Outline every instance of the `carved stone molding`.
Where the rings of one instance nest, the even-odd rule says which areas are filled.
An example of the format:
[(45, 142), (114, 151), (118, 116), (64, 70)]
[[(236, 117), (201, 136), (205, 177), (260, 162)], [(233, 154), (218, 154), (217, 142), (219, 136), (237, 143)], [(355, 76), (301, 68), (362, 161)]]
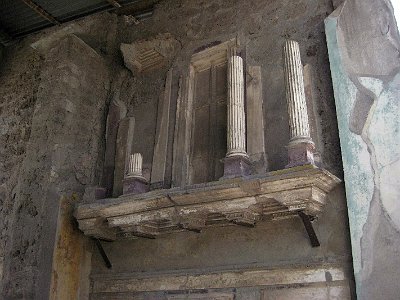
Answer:
[(263, 177), (237, 178), (178, 188), (152, 191), (139, 195), (130, 194), (119, 197), (99, 200), (95, 203), (79, 204), (76, 209), (75, 216), (78, 221), (80, 229), (87, 235), (107, 240), (112, 240), (135, 237), (142, 237), (153, 238), (161, 234), (185, 230), (198, 231), (208, 226), (216, 226), (237, 225), (254, 226), (256, 222), (298, 217), (298, 213), (302, 212), (307, 215), (314, 216), (321, 212), (326, 200), (326, 195), (341, 181), (327, 171), (311, 165), (272, 172)]
[(180, 47), (179, 43), (171, 34), (167, 33), (165, 34), (160, 34), (150, 39), (137, 41), (130, 44), (121, 44), (120, 48), (124, 59), (125, 66), (134, 73), (138, 73), (150, 71), (164, 66), (169, 64)]

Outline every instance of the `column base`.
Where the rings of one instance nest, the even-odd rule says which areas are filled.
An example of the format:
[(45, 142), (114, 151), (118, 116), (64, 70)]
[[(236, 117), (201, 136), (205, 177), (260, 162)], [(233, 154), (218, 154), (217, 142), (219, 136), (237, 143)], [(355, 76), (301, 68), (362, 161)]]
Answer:
[(251, 163), (248, 157), (249, 156), (239, 155), (232, 156), (234, 155), (226, 157), (223, 159), (224, 167), (224, 174), (222, 178), (220, 179), (225, 179), (230, 178), (247, 176), (251, 175)]
[(286, 166), (286, 168), (288, 168), (309, 164), (315, 164), (314, 159), (314, 155), (315, 147), (314, 143), (310, 140), (309, 141), (305, 140), (301, 140), (303, 141), (293, 141), (289, 142), (288, 149), (288, 158), (289, 162)]
[(123, 181), (123, 194), (138, 194), (145, 193), (149, 191), (149, 185), (147, 180), (143, 177), (138, 177), (134, 176), (136, 177), (126, 177)]
[(107, 189), (103, 187), (97, 186), (88, 186), (90, 187), (86, 187), (85, 190), (83, 197), (83, 201), (86, 202), (91, 202), (96, 200), (103, 199), (107, 198)]

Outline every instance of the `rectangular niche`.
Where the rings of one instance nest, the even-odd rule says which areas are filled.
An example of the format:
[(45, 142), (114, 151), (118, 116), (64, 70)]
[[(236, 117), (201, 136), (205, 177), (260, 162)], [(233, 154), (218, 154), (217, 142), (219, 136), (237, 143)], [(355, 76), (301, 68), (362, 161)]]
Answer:
[(226, 156), (227, 146), (227, 71), (228, 55), (232, 46), (235, 44), (232, 40), (206, 49), (193, 55), (191, 61), (191, 71), (190, 78), (192, 87), (188, 92), (192, 94), (187, 98), (193, 100), (191, 115), (192, 119), (188, 178), (189, 184), (194, 184), (215, 181), (223, 176), (223, 166), (222, 159)]

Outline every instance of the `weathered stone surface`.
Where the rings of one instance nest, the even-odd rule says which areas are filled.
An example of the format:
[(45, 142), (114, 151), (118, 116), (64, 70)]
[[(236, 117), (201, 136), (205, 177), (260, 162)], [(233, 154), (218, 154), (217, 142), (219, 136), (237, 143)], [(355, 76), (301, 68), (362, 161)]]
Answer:
[(310, 135), (308, 112), (304, 88), (304, 84), (303, 67), (301, 61), (299, 44), (295, 41), (287, 40), (284, 46), (284, 59), (285, 73), (286, 95), (287, 104), (289, 117), (290, 139), (288, 147), (288, 155), (289, 161), (287, 167), (291, 167), (308, 164), (314, 164), (314, 160), (313, 153), (315, 148)]
[(143, 156), (139, 153), (136, 153), (128, 155), (128, 162), (127, 171), (125, 175), (125, 177), (143, 177), (142, 167), (143, 165)]
[[(334, 174), (341, 174), (340, 152), (336, 124), (336, 118), (322, 21), (332, 8), (332, 0), (268, 1), (226, 1), (212, 0), (200, 2), (186, 0), (180, 1), (165, 0), (156, 4), (153, 16), (134, 28), (126, 25), (121, 17), (111, 13), (100, 14), (74, 22), (80, 31), (79, 36), (106, 59), (108, 69), (113, 72), (113, 93), (120, 91), (119, 99), (126, 105), (129, 116), (134, 116), (138, 125), (135, 130), (134, 151), (144, 155), (144, 173), (149, 175), (152, 168), (156, 127), (157, 104), (164, 87), (168, 64), (156, 71), (131, 74), (124, 66), (119, 49), (119, 44), (150, 39), (160, 32), (171, 32), (182, 46), (171, 61), (173, 65), (171, 107), (177, 104), (178, 92), (177, 82), (181, 74), (184, 82), (188, 77), (190, 58), (204, 49), (236, 38), (241, 41), (246, 64), (261, 66), (263, 77), (263, 97), (264, 111), (266, 151), (270, 170), (281, 170), (287, 162), (286, 148), (289, 137), (287, 114), (284, 101), (284, 79), (282, 68), (281, 44), (286, 37), (300, 42), (304, 63), (314, 65), (317, 121), (321, 128), (321, 152), (326, 168)], [(216, 227), (205, 226), (200, 234), (186, 230), (169, 235), (158, 235), (156, 239), (137, 239), (131, 235), (129, 239), (102, 244), (114, 267), (109, 271), (96, 248), (92, 256), (92, 278), (100, 278), (111, 273), (121, 277), (137, 272), (146, 277), (158, 271), (171, 278), (169, 274), (209, 272), (214, 273), (228, 266), (238, 271), (260, 265), (267, 269), (280, 269), (297, 265), (308, 270), (313, 263), (331, 261), (341, 266), (350, 266), (345, 197), (342, 184), (328, 195), (326, 209), (318, 220), (314, 221), (316, 231), (321, 242), (321, 248), (311, 248), (299, 218), (282, 219), (285, 215), (275, 217), (275, 222), (258, 222), (252, 230), (242, 226)], [(37, 75), (41, 68), (57, 69), (57, 64), (47, 66), (27, 48), (36, 37), (27, 38), (8, 49), (0, 66), (0, 116), (1, 120), (0, 165), (0, 199), (6, 199), (0, 207), (0, 224), (5, 216), (6, 230), (1, 230), (2, 244), (7, 246), (11, 238), (3, 239), (13, 230), (19, 230), (20, 226), (13, 226), (13, 220), (24, 214), (32, 206), (20, 206), (19, 194), (14, 188), (20, 174), (30, 178), (30, 185), (26, 184), (24, 190), (36, 189), (45, 181), (50, 169), (39, 169), (35, 174), (20, 168), (27, 146), (39, 141), (30, 137), (32, 116), (39, 83)], [(170, 110), (171, 130), (175, 121), (184, 129), (174, 140), (170, 138), (169, 143), (177, 145), (169, 151), (176, 153), (168, 161), (174, 171), (174, 185), (183, 187), (189, 183), (186, 171), (191, 169), (189, 159), (192, 109), (181, 101), (183, 111), (176, 116), (174, 110)], [(75, 118), (65, 126), (65, 131), (75, 137), (93, 135), (93, 139), (81, 140), (70, 151), (80, 150), (93, 141), (99, 141), (103, 146), (106, 111), (100, 114), (103, 120), (102, 129), (98, 131), (95, 122), (88, 121), (94, 114), (85, 110), (79, 120), (85, 123), (78, 134), (74, 134)], [(156, 291), (93, 294), (92, 299), (165, 299), (167, 295), (184, 294), (185, 280), (178, 289), (170, 292)], [(85, 219), (92, 231), (91, 235), (99, 237), (106, 232), (107, 220)], [(91, 84), (87, 95), (100, 101), (108, 92), (103, 91), (102, 84)], [(56, 185), (62, 189), (75, 178), (75, 172), (66, 170)], [(51, 148), (43, 138), (36, 148), (39, 157), (50, 157)], [(208, 277), (195, 293), (221, 293), (234, 292), (235, 287), (224, 290), (206, 290)], [(148, 235), (159, 225), (151, 224), (134, 228), (136, 234)], [(69, 96), (65, 106), (69, 113), (82, 111)], [(261, 295), (258, 287), (241, 294), (242, 300)], [(97, 63), (88, 64), (87, 69), (95, 76), (101, 75)], [(202, 222), (199, 217), (196, 222), (181, 221), (190, 229), (201, 227)], [(87, 167), (81, 162), (75, 167), (79, 172), (78, 179), (87, 182), (82, 174)], [(48, 112), (50, 107), (47, 103), (36, 108), (44, 111), (47, 117), (63, 115)], [(157, 206), (153, 202), (140, 201), (142, 211)], [(44, 37), (72, 23), (42, 32), (39, 36)], [(38, 217), (45, 219), (51, 214), (51, 208), (45, 212), (38, 210)], [(116, 232), (109, 229), (106, 239), (116, 240)], [(97, 157), (97, 151), (88, 151), (87, 161)], [(43, 197), (34, 193), (33, 199), (60, 199), (60, 197)], [(47, 133), (58, 127), (51, 122), (43, 132)], [(157, 200), (165, 205), (171, 205), (171, 200), (166, 197)], [(244, 220), (251, 220), (250, 212), (237, 216)], [(18, 223), (30, 229), (30, 223), (20, 218)], [(247, 192), (257, 190), (258, 186), (246, 185)], [(113, 204), (124, 202), (122, 197), (113, 199)], [(63, 153), (54, 157), (54, 161), (63, 160)], [(27, 273), (17, 273), (16, 278), (22, 278)], [(82, 50), (74, 59), (84, 57)], [(122, 82), (118, 80), (120, 72), (124, 74)], [(100, 165), (104, 156), (102, 152), (98, 161)], [(271, 204), (273, 210), (273, 200), (262, 199)], [(236, 291), (235, 299), (240, 299), (238, 295), (240, 287)], [(34, 163), (37, 156), (28, 158)], [(95, 179), (90, 185), (99, 185)], [(213, 219), (222, 218), (216, 214)]]
[(243, 176), (249, 176), (251, 173), (251, 162), (247, 156), (237, 155), (232, 155), (234, 156), (229, 156), (224, 158), (223, 160), (224, 166), (224, 175), (221, 179), (231, 178)]
[(160, 182), (164, 184), (167, 178), (166, 179), (167, 152), (168, 148), (170, 115), (171, 103), (172, 73), (172, 69), (168, 71), (165, 83), (165, 87), (164, 92), (158, 104), (157, 126), (156, 133), (156, 137), (154, 149), (153, 160), (151, 175), (151, 183), (158, 183)]
[(123, 194), (123, 180), (125, 176), (127, 169), (128, 164), (129, 156), (132, 152), (132, 145), (134, 137), (135, 125), (135, 117), (126, 117), (119, 122), (116, 144), (115, 165), (114, 172), (113, 197), (116, 197)]
[[(319, 265), (306, 269), (298, 268), (264, 269), (265, 268), (241, 270), (243, 271), (227, 270), (210, 273), (206, 273), (202, 272), (197, 274), (181, 275), (165, 274), (155, 274), (151, 276), (144, 277), (139, 274), (134, 274), (123, 277), (112, 275), (100, 277), (96, 276), (94, 279), (93, 294), (104, 292), (138, 292), (164, 290), (181, 290), (210, 289), (219, 289), (235, 287), (264, 286), (307, 285), (315, 283), (326, 284), (328, 280), (326, 277), (329, 273), (329, 282), (339, 284), (341, 290), (347, 291), (347, 286), (343, 281), (347, 279), (346, 271), (339, 267), (329, 264), (325, 266)], [(329, 286), (319, 290), (325, 293), (329, 292)], [(348, 293), (343, 293), (345, 299), (350, 299)], [(268, 295), (267, 291), (263, 292), (264, 297)]]
[(113, 191), (114, 179), (116, 149), (117, 143), (117, 138), (119, 123), (126, 115), (127, 109), (125, 104), (119, 100), (119, 92), (117, 91), (114, 95), (113, 99), (110, 104), (107, 117), (106, 132), (106, 146), (104, 158), (104, 164), (102, 178), (102, 186), (106, 189), (106, 193), (108, 197), (112, 196)]
[(351, 299), (350, 287), (346, 284), (337, 284), (328, 282), (318, 285), (313, 285), (306, 287), (301, 287), (299, 288), (295, 287), (279, 288), (263, 290), (260, 300), (285, 300), (289, 299), (304, 300), (315, 300), (338, 299)]
[[(103, 116), (109, 87), (108, 71), (102, 58), (91, 48), (77, 37), (72, 35), (64, 38), (53, 48), (45, 56), (40, 75), (40, 84), (36, 93), (35, 109), (30, 115), (32, 122), (30, 128), (29, 142), (24, 156), (20, 158), (22, 162), (17, 184), (13, 190), (13, 228), (12, 237), (6, 248), (6, 257), (3, 274), (4, 281), (1, 290), (3, 299), (50, 299), (50, 285), (56, 290), (63, 289), (63, 284), (70, 284), (65, 281), (57, 281), (53, 269), (58, 237), (59, 214), (62, 197), (74, 194), (80, 198), (83, 194), (85, 185), (93, 185), (98, 183), (98, 156), (101, 151), (100, 140), (104, 120)], [(93, 86), (98, 87), (94, 92)]]
[(265, 150), (265, 136), (264, 119), (262, 91), (262, 80), (261, 67), (257, 66), (247, 66), (246, 89), (246, 104), (247, 112), (246, 110), (247, 119), (246, 117), (247, 127), (247, 150), (252, 166), (252, 174), (264, 174), (268, 166)]
[(77, 200), (72, 197), (71, 199), (63, 198), (59, 201), (61, 202), (59, 214), (59, 219), (57, 223), (57, 230), (58, 232), (52, 267), (52, 273), (53, 279), (51, 285), (49, 299), (66, 299), (70, 298), (75, 299), (81, 298), (88, 299), (89, 289), (89, 279), (91, 264), (91, 246), (90, 241), (84, 238), (81, 234), (73, 221), (73, 207)]
[(107, 189), (102, 187), (96, 186), (87, 186), (85, 189), (85, 191), (83, 197), (83, 202), (91, 202), (96, 200), (101, 199), (107, 198)]
[(149, 185), (146, 179), (142, 177), (125, 177), (123, 181), (123, 193), (124, 195), (131, 194), (139, 194), (144, 193), (149, 191)]
[[(206, 225), (225, 225), (230, 223), (249, 226), (253, 226), (256, 221), (295, 217), (298, 211), (303, 211), (307, 214), (315, 216), (321, 212), (324, 205), (326, 195), (340, 180), (326, 171), (310, 167), (303, 170), (276, 173), (269, 177), (258, 179), (237, 179), (232, 181), (226, 180), (216, 183), (188, 187), (181, 189), (156, 191), (138, 196), (124, 196), (123, 200), (116, 203), (114, 199), (107, 199), (100, 203), (79, 205), (75, 214), (78, 222), (82, 224), (81, 229), (90, 236), (93, 230), (85, 220), (89, 218), (107, 219), (107, 224), (112, 228), (116, 227), (120, 231), (127, 233), (139, 226), (150, 226), (152, 231), (147, 234), (154, 235), (180, 230), (182, 227), (191, 230), (200, 230)], [(134, 194), (146, 192), (145, 180), (139, 181), (135, 178), (128, 177), (124, 180), (132, 180), (125, 185), (129, 187), (123, 194)], [(135, 235), (135, 229), (131, 233)]]
[(244, 84), (244, 77), (243, 60), (240, 56), (234, 55), (229, 58), (228, 65), (228, 97), (227, 104), (228, 108), (227, 129), (227, 157), (231, 156), (240, 155), (247, 156), (246, 149), (246, 137), (245, 104), (244, 93), (245, 95)]
[(0, 63), (0, 297), (2, 297), (1, 291), (4, 291), (5, 287), (6, 276), (8, 276), (7, 263), (11, 254), (9, 248), (14, 230), (21, 230), (21, 225), (16, 225), (16, 220), (19, 214), (15, 213), (18, 205), (16, 201), (17, 195), (17, 186), (21, 172), (22, 163), (24, 159), (31, 133), (32, 117), (37, 99), (37, 93), (40, 82), (40, 73), (43, 62), (39, 55), (33, 49), (19, 45), (18, 47), (14, 46), (2, 49), (2, 55)]
[(168, 34), (160, 34), (153, 38), (152, 39), (137, 41), (131, 44), (121, 44), (121, 50), (124, 60), (125, 66), (134, 73), (147, 71), (159, 68), (170, 63), (175, 54), (180, 47), (179, 43), (172, 35), (167, 33)]
[(317, 166), (322, 167), (322, 157), (319, 149), (323, 148), (321, 144), (321, 138), (322, 134), (320, 126), (318, 122), (318, 110), (317, 112), (318, 102), (317, 93), (315, 89), (314, 76), (315, 72), (313, 68), (310, 64), (306, 64), (303, 68), (304, 82), (304, 87), (306, 100), (310, 131), (310, 136), (315, 145), (315, 149), (313, 153), (314, 158), (314, 162)]

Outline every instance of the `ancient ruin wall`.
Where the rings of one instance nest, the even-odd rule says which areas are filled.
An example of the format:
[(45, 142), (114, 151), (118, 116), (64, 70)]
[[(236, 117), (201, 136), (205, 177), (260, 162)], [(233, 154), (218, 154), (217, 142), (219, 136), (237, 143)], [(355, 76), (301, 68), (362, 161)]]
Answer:
[[(50, 277), (45, 283), (37, 278), (42, 270), (49, 276), (49, 262), (40, 262), (40, 256), (52, 256), (56, 232), (60, 199), (74, 194), (79, 202), (85, 186), (99, 184), (103, 162), (97, 158), (104, 154), (104, 137), (108, 98), (117, 97), (127, 108), (126, 116), (135, 118), (135, 137), (131, 151), (144, 154), (144, 175), (150, 175), (156, 133), (158, 104), (163, 92), (168, 72), (172, 67), (171, 92), (171, 113), (175, 112), (181, 75), (187, 74), (190, 59), (193, 53), (210, 45), (236, 38), (240, 41), (247, 66), (261, 66), (264, 107), (265, 147), (269, 170), (283, 169), (287, 163), (286, 147), (289, 137), (283, 70), (282, 49), (285, 39), (293, 39), (299, 42), (303, 64), (309, 64), (313, 81), (311, 92), (315, 106), (315, 129), (321, 141), (317, 144), (324, 166), (336, 175), (341, 175), (340, 151), (336, 127), (335, 112), (324, 33), (323, 20), (332, 10), (331, 1), (219, 1), (163, 1), (156, 6), (153, 17), (135, 26), (124, 23), (123, 19), (106, 13), (65, 26), (64, 31), (76, 37), (53, 37), (61, 46), (48, 48), (39, 54), (28, 45), (37, 40), (44, 41), (60, 29), (48, 30), (8, 50), (1, 62), (1, 79), (10, 88), (2, 88), (1, 119), (7, 121), (10, 116), (21, 114), (22, 109), (16, 110), (29, 96), (37, 100), (28, 105), (22, 118), (4, 127), (1, 138), (5, 138), (12, 131), (23, 132), (23, 123), (31, 134), (24, 138), (19, 155), (10, 150), (16, 143), (0, 144), (10, 159), (17, 161), (12, 167), (4, 167), (7, 181), (2, 182), (0, 193), (9, 208), (4, 213), (7, 225), (1, 236), (6, 260), (3, 264), (3, 289), (8, 297), (33, 297), (48, 292)], [(238, 227), (209, 229), (200, 234), (186, 232), (150, 240), (144, 239), (107, 243), (103, 245), (113, 264), (112, 272), (106, 268), (97, 250), (93, 249), (92, 278), (102, 278), (124, 273), (147, 272), (190, 272), (237, 268), (287, 268), (331, 264), (346, 270), (346, 280), (336, 292), (348, 298), (351, 266), (347, 231), (345, 195), (342, 186), (331, 193), (326, 209), (315, 225), (321, 244), (321, 248), (311, 248), (300, 220), (282, 220), (275, 223), (263, 223), (253, 229)], [(178, 50), (165, 65), (155, 70), (142, 73), (133, 73), (125, 68), (119, 45), (153, 38), (162, 33), (170, 33), (178, 42)], [(258, 299), (265, 293), (257, 287), (249, 290), (238, 289), (237, 299)], [(172, 141), (169, 141), (166, 169), (172, 172)], [(50, 228), (54, 237), (48, 242), (45, 237), (45, 228)], [(111, 74), (111, 89), (107, 85), (107, 73)], [(26, 87), (16, 90), (14, 86), (26, 83)], [(326, 278), (328, 285), (332, 278), (330, 272)], [(99, 293), (93, 297), (110, 297)], [(171, 117), (170, 129), (175, 125)], [(13, 54), (15, 47), (22, 47)], [(15, 101), (12, 106), (8, 99)], [(173, 129), (168, 135), (173, 137)]]

